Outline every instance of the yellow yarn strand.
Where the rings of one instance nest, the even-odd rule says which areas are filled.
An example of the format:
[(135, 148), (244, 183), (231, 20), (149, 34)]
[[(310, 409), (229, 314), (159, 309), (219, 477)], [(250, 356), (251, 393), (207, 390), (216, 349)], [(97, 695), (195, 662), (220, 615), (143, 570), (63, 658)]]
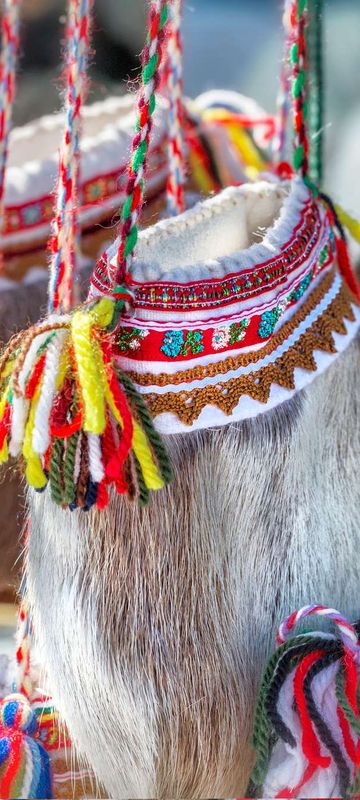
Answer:
[(136, 421), (134, 421), (133, 450), (140, 464), (145, 484), (148, 489), (153, 490), (157, 490), (163, 488), (164, 482), (160, 475), (156, 465), (153, 459), (152, 453), (147, 441), (146, 435)]
[(65, 342), (65, 345), (62, 350), (60, 356), (59, 367), (56, 382), (56, 389), (60, 390), (63, 384), (70, 367), (70, 355), (69, 351), (68, 342)]
[(26, 425), (22, 452), (26, 462), (26, 479), (29, 485), (36, 489), (41, 489), (45, 487), (47, 483), (47, 479), (44, 473), (39, 455), (35, 453), (32, 447), (33, 429), (34, 431), (36, 409), (37, 407), (41, 391), (41, 383), (37, 388), (31, 403), (29, 417)]
[(240, 153), (246, 165), (254, 168), (258, 171), (264, 170), (266, 164), (259, 154), (248, 133), (240, 128), (236, 124), (232, 123), (227, 126), (230, 139), (235, 147)]
[(0, 464), (6, 463), (8, 461), (9, 455), (8, 448), (7, 439), (5, 438), (2, 448), (0, 450)]
[[(0, 400), (0, 419), (2, 418), (8, 398), (9, 394), (9, 380)], [(9, 456), (8, 449), (7, 438), (6, 436), (2, 447), (0, 450), (0, 464), (4, 463), (8, 460)]]
[(99, 435), (105, 430), (105, 402), (101, 384), (99, 380), (97, 360), (94, 354), (94, 349), (92, 339), (92, 327), (94, 323), (92, 316), (89, 312), (77, 311), (73, 316), (71, 328), (75, 356), (84, 408), (84, 430)]
[(335, 205), (335, 209), (340, 221), (348, 230), (351, 236), (356, 242), (360, 244), (360, 222), (353, 217), (338, 205)]
[(200, 190), (204, 194), (208, 194), (215, 189), (215, 184), (214, 182), (199, 158), (196, 154), (190, 151), (189, 154), (190, 171), (193, 176), (196, 185)]

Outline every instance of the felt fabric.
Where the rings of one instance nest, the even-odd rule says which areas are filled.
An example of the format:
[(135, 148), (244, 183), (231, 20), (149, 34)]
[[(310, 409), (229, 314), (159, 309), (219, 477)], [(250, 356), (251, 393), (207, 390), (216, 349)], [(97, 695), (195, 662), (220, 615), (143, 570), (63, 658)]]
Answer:
[[(337, 268), (338, 246), (329, 209), (314, 197), (304, 182), (298, 176), (290, 181), (265, 181), (228, 188), (216, 196), (201, 202), (175, 219), (162, 220), (140, 234), (128, 286), (133, 298), (132, 308), (122, 318), (117, 337), (119, 366), (130, 374), (136, 388), (147, 401), (159, 433), (176, 433), (221, 425), (255, 416), (289, 399), (325, 370), (350, 343), (358, 330), (360, 317), (356, 298), (347, 294), (346, 286)], [(116, 241), (95, 271), (92, 281), (91, 296), (109, 292), (107, 274), (115, 265), (117, 246)]]

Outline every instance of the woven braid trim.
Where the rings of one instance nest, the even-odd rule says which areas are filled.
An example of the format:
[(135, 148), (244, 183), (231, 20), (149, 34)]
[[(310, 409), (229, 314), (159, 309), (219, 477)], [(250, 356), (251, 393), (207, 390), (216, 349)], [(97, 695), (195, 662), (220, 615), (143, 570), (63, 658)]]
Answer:
[(230, 356), (221, 361), (202, 366), (198, 366), (184, 370), (180, 370), (170, 376), (166, 373), (154, 374), (149, 372), (141, 374), (134, 371), (128, 373), (135, 384), (145, 386), (167, 386), (170, 381), (173, 385), (216, 376), (220, 374), (227, 374), (228, 372), (258, 361), (270, 354), (290, 336), (310, 312), (318, 305), (333, 283), (335, 268), (327, 273), (293, 317), (280, 328), (262, 348), (255, 352), (251, 351), (235, 356)]
[[(155, 417), (164, 412), (174, 412), (182, 423), (192, 425), (206, 405), (214, 405), (228, 415), (232, 413), (243, 394), (263, 403), (268, 401), (272, 384), (276, 384), (289, 390), (295, 389), (294, 370), (300, 368), (315, 372), (317, 368), (313, 353), (316, 349), (328, 353), (337, 353), (332, 333), (346, 335), (347, 331), (344, 320), (354, 321), (355, 317), (351, 305), (354, 301), (353, 295), (343, 283), (339, 292), (329, 306), (310, 328), (300, 337), (298, 341), (273, 363), (261, 368), (255, 373), (234, 378), (219, 386), (210, 386), (177, 393), (169, 392), (161, 395), (153, 394), (147, 395), (147, 403), (150, 413)], [(212, 365), (215, 371), (220, 365)]]

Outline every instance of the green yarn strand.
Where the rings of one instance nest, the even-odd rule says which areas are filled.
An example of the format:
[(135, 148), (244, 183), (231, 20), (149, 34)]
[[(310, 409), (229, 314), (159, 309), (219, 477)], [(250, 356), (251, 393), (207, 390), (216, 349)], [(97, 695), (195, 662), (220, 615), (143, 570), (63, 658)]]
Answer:
[(302, 15), (305, 11), (307, 7), (307, 4), (308, 0), (298, 0), (297, 17), (298, 21)]
[(143, 81), (145, 85), (152, 79), (155, 73), (157, 66), (159, 58), (158, 53), (155, 52), (149, 60), (145, 66), (143, 72)]
[(63, 500), (62, 472), (64, 448), (64, 441), (60, 438), (55, 438), (52, 446), (50, 464), (49, 478), (52, 498), (57, 505), (62, 505)]
[(360, 737), (360, 720), (355, 715), (347, 699), (345, 691), (345, 676), (343, 667), (341, 664), (336, 677), (336, 694), (340, 707), (341, 707), (348, 722), (358, 737)]
[(144, 507), (148, 505), (150, 496), (150, 492), (146, 486), (140, 464), (134, 453), (133, 458), (134, 461), (137, 480), (139, 502), (140, 506)]
[(79, 437), (79, 431), (68, 439), (68, 441), (64, 461), (64, 502), (68, 505), (76, 501), (76, 488), (74, 478), (75, 460), (77, 445)]
[(127, 257), (132, 251), (135, 247), (137, 242), (138, 236), (138, 228), (135, 226), (133, 226), (130, 231), (128, 235), (125, 247), (124, 252), (125, 257)]
[(309, 118), (310, 146), (309, 161), (310, 175), (313, 182), (320, 186), (323, 180), (324, 118), (324, 85), (323, 62), (323, 21), (324, 7), (323, 0), (312, 0), (309, 9), (308, 44), (309, 58), (309, 103), (310, 107)]
[[(281, 667), (282, 658), (288, 651), (295, 650), (290, 665), (290, 669), (294, 668), (308, 652), (312, 652), (317, 646), (321, 646), (321, 640), (317, 640), (314, 636), (303, 634), (290, 639), (278, 648), (271, 656), (265, 671), (259, 694), (255, 713), (253, 743), (257, 756), (256, 762), (246, 795), (247, 797), (258, 796), (264, 782), (272, 750), (277, 740), (277, 737), (267, 713), (266, 706), (268, 695)], [(299, 653), (299, 646), (303, 650)]]
[(297, 77), (293, 85), (293, 95), (296, 100), (301, 94), (304, 89), (305, 83), (305, 72), (302, 68), (299, 72)]
[(172, 478), (172, 471), (170, 461), (165, 448), (161, 437), (154, 427), (153, 421), (147, 406), (144, 400), (134, 386), (131, 380), (125, 372), (118, 370), (118, 377), (124, 388), (131, 406), (135, 409), (140, 422), (154, 453), (162, 477), (165, 483), (169, 483)]

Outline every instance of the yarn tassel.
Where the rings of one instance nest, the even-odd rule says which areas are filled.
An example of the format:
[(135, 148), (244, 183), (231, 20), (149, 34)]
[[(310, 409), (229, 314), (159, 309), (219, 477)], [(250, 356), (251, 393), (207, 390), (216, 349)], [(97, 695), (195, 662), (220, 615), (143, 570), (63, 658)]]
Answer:
[[(253, 744), (258, 756), (246, 797), (260, 796), (288, 798), (307, 797), (348, 797), (358, 778), (360, 759), (360, 718), (358, 704), (360, 649), (359, 639), (360, 625), (352, 626), (336, 611), (316, 604), (304, 608), (287, 618), (280, 628), (277, 640), (279, 648), (271, 658), (263, 679), (255, 716)], [(339, 635), (313, 632), (289, 637), (298, 622), (313, 614), (329, 618), (336, 626)]]
[[(16, 657), (17, 667), (16, 682), (16, 692), (6, 697), (0, 704), (0, 797), (6, 800), (10, 798), (52, 798), (52, 783), (50, 759), (44, 745), (36, 712), (31, 704), (32, 684), (30, 662), (31, 627), (29, 617), (25, 583), (22, 587), (22, 599), (19, 607)], [(56, 729), (57, 719), (53, 716), (54, 725)], [(24, 535), (28, 536), (28, 525)]]
[(116, 300), (106, 297), (92, 302), (69, 315), (57, 316), (35, 326), (24, 335), (12, 341), (5, 352), (0, 365), (0, 457), (4, 462), (11, 454), (23, 453), (27, 482), (40, 492), (50, 483), (52, 498), (58, 505), (72, 509), (79, 507), (86, 511), (95, 505), (103, 509), (108, 501), (108, 488), (112, 483), (119, 492), (134, 496), (131, 473), (126, 465), (131, 453), (135, 460), (139, 488), (138, 494), (142, 501), (147, 500), (149, 491), (161, 489), (171, 478), (170, 465), (162, 442), (155, 430), (147, 408), (128, 377), (117, 365), (113, 330), (119, 323), (119, 316), (129, 295), (127, 290), (116, 292)]
[(52, 797), (50, 760), (47, 752), (39, 740), (35, 738), (37, 731), (37, 721), (35, 713), (26, 697), (21, 694), (12, 694), (5, 698), (0, 705), (0, 795), (3, 800), (10, 798), (37, 798), (46, 799)]

